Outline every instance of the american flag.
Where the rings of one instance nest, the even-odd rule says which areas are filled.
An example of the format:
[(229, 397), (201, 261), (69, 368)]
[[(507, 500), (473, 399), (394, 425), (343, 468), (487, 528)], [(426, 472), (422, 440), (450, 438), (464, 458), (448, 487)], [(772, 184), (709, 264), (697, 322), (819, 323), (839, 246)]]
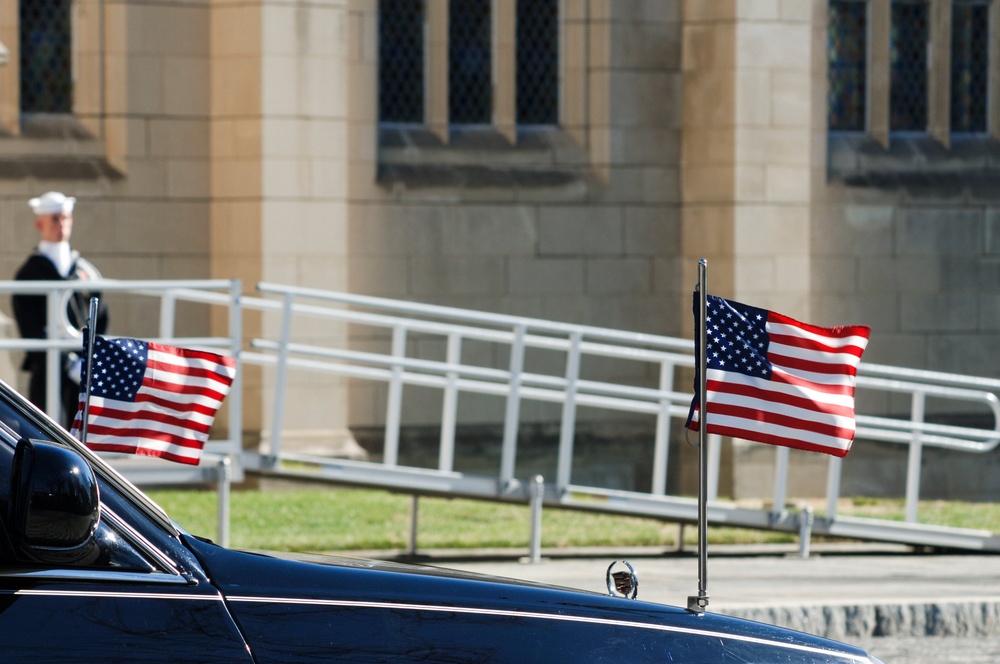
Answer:
[[(803, 323), (775, 312), (708, 295), (705, 327), (707, 355), (706, 381), (707, 405), (707, 432), (804, 450), (823, 452), (839, 457), (846, 456), (855, 437), (855, 405), (854, 396), (857, 368), (871, 333), (867, 326), (820, 327)], [(699, 426), (699, 400), (700, 368), (696, 368), (695, 393), (688, 419), (688, 428), (697, 430)], [(696, 295), (696, 340), (700, 337)]]
[[(162, 458), (182, 463), (197, 465), (216, 414), (235, 377), (235, 360), (212, 353), (126, 338), (109, 339), (97, 335), (93, 351), (91, 391), (86, 445), (96, 451), (120, 452)], [(73, 434), (80, 436), (86, 395), (81, 386), (80, 405), (73, 423)], [(80, 386), (87, 385), (85, 374)]]

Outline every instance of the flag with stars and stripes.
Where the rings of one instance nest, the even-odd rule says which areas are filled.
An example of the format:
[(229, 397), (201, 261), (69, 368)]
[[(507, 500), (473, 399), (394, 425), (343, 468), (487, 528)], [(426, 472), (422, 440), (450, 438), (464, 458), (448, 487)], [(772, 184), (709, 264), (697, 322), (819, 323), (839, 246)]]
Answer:
[[(705, 322), (707, 358), (706, 377), (707, 413), (707, 432), (803, 450), (822, 452), (843, 458), (848, 452), (855, 437), (855, 387), (857, 368), (871, 331), (865, 326), (822, 327), (806, 324), (775, 312), (708, 295)], [(688, 429), (699, 429), (700, 367), (696, 367), (695, 392), (688, 419)], [(700, 336), (698, 316), (698, 296), (695, 292), (696, 345)]]
[[(163, 458), (182, 463), (197, 465), (216, 414), (235, 377), (235, 360), (212, 353), (126, 338), (105, 338), (97, 335), (92, 353), (92, 375), (86, 445), (93, 450), (124, 453)], [(86, 397), (85, 390), (81, 386), (80, 405), (73, 423), (73, 435), (80, 436)], [(80, 386), (87, 385), (85, 374)]]

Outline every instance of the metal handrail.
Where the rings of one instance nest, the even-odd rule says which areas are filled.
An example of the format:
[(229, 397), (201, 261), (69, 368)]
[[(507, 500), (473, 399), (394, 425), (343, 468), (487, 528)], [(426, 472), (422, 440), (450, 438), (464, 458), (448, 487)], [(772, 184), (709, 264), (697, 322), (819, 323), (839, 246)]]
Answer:
[[(511, 424), (523, 399), (563, 403), (556, 490), (565, 492), (571, 484), (572, 448), (576, 407), (589, 406), (656, 416), (652, 495), (665, 495), (667, 433), (672, 420), (686, 417), (691, 395), (673, 389), (675, 370), (694, 368), (693, 342), (687, 340), (379, 298), (262, 283), (257, 288), (268, 296), (281, 296), (283, 316), (313, 316), (383, 328), (395, 339), (394, 350), (383, 354), (294, 342), (254, 339), (251, 346), (265, 353), (283, 353), (284, 365), (387, 382), (393, 394), (386, 418), (386, 444), (391, 447), (398, 438), (398, 397), (403, 385), (434, 387), (444, 390), (439, 472), (451, 472), (455, 421), (448, 408), (459, 391), (508, 397), (499, 483), (503, 487), (511, 488), (517, 423)], [(858, 389), (910, 394), (912, 405), (930, 398), (982, 405), (994, 420), (991, 429), (926, 422), (924, 409), (906, 418), (858, 414), (856, 437), (911, 446), (907, 490), (907, 515), (915, 515), (920, 479), (913, 460), (923, 445), (982, 454), (1000, 445), (1000, 380), (863, 363), (859, 366)], [(660, 369), (659, 387), (584, 380), (578, 376), (579, 359), (587, 354), (647, 363)], [(470, 366), (460, 362), (454, 352), (464, 339), (486, 340), (511, 347), (511, 368)], [(439, 336), (447, 342), (449, 359), (444, 361), (407, 357), (399, 341), (411, 333)], [(566, 352), (566, 375), (536, 374), (520, 365), (524, 347)], [(788, 449), (777, 448), (775, 505), (784, 505), (788, 471)], [(840, 487), (840, 459), (831, 458), (828, 487), (829, 517), (834, 518)], [(719, 483), (718, 440), (712, 440), (711, 483), (713, 500)], [(275, 431), (271, 452), (280, 455), (280, 432)], [(264, 299), (262, 307), (278, 312), (278, 304)], [(388, 449), (385, 458), (395, 466), (396, 449)], [(279, 374), (277, 392), (280, 403), (283, 377)], [(285, 319), (280, 327), (290, 330), (291, 322)], [(256, 302), (244, 301), (247, 308), (256, 308)]]

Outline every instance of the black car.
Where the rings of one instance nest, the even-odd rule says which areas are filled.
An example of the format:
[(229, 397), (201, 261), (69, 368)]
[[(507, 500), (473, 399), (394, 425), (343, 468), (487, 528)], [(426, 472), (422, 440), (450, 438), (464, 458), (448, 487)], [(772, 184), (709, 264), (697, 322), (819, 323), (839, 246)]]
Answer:
[[(331, 557), (294, 559), (227, 550), (183, 531), (137, 489), (4, 384), (0, 383), (0, 522), (0, 628), (3, 662), (294, 662), (317, 661), (374, 662), (762, 662), (878, 662), (861, 650), (839, 643), (754, 622), (639, 601), (425, 567)], [(619, 577), (615, 583), (627, 591), (627, 578)]]

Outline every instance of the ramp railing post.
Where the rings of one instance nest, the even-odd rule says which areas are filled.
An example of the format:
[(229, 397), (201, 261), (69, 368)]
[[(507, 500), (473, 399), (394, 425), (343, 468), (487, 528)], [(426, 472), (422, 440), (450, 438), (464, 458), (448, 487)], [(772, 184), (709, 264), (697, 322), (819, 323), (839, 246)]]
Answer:
[(840, 489), (842, 466), (842, 458), (831, 456), (828, 463), (827, 494), (827, 511), (826, 518), (832, 521), (837, 515)]
[[(457, 421), (458, 375), (457, 371), (448, 371), (446, 375), (446, 386), (444, 390), (442, 412), (442, 417), (438, 469), (443, 472), (453, 471), (455, 439)], [(462, 337), (457, 333), (453, 332), (448, 335), (446, 361), (448, 365), (453, 366), (460, 364)]]
[[(919, 430), (915, 426), (909, 446), (906, 487), (905, 510), (905, 522), (913, 523), (917, 521), (918, 515), (922, 460), (922, 437)], [(912, 395), (911, 404), (911, 420), (916, 424), (922, 424), (924, 420), (926, 395), (922, 392), (915, 391)]]
[(564, 491), (571, 481), (577, 402), (577, 393), (580, 364), (580, 348), (583, 334), (579, 331), (574, 331), (570, 336), (570, 343), (567, 353), (566, 378), (566, 384), (560, 428), (560, 438), (558, 456), (557, 486), (560, 491)]
[(281, 328), (280, 332), (276, 374), (271, 438), (270, 443), (270, 454), (272, 463), (277, 463), (280, 456), (281, 441), (283, 422), (285, 394), (287, 386), (288, 358), (293, 312), (292, 308), (294, 295), (286, 292), (283, 299)]
[(159, 334), (162, 339), (169, 339), (174, 336), (176, 312), (176, 293), (172, 290), (167, 290), (162, 293), (160, 301), (160, 327)]
[(708, 485), (707, 494), (708, 500), (713, 501), (718, 500), (721, 459), (721, 445), (722, 437), (718, 434), (710, 434), (707, 436), (708, 446)]
[[(242, 324), (243, 318), (241, 297), (242, 293), (242, 282), (239, 278), (230, 283), (229, 328), (231, 343), (230, 351), (237, 364), (237, 373), (230, 391), (229, 414), (229, 438), (234, 455), (242, 455), (243, 407), (243, 363), (240, 356), (242, 345), (243, 328)], [(242, 457), (238, 457), (242, 468)]]
[(394, 361), (391, 371), (391, 378), (387, 400), (383, 460), (385, 466), (396, 466), (398, 462), (398, 452), (401, 421), (403, 378), (403, 366), (400, 361), (405, 357), (406, 337), (406, 329), (401, 325), (396, 325), (393, 329), (391, 354)]
[(500, 483), (501, 491), (506, 491), (511, 485), (514, 479), (521, 393), (521, 386), (523, 374), (526, 328), (525, 324), (519, 324), (514, 327), (514, 337), (510, 351), (509, 376), (510, 383), (506, 404), (501, 455)]
[(802, 509), (799, 516), (799, 556), (804, 559), (809, 558), (810, 552), (812, 529), (814, 521), (814, 514), (812, 506), (806, 504)]
[(774, 485), (773, 510), (780, 513), (784, 511), (787, 498), (789, 456), (790, 448), (782, 446), (776, 446), (775, 478)]
[[(662, 399), (660, 403), (660, 411), (657, 415), (654, 448), (652, 491), (653, 495), (665, 495), (668, 472), (669, 446), (669, 432), (671, 420), (669, 399)], [(663, 361), (660, 366), (659, 388), (662, 393), (672, 391), (675, 366), (672, 361)]]
[(230, 497), (232, 475), (231, 460), (227, 455), (219, 460), (217, 469), (218, 497), (217, 531), (219, 544), (223, 547), (228, 547), (230, 543)]
[[(57, 348), (47, 348), (46, 352), (46, 381), (45, 412), (54, 420), (62, 424), (63, 420), (61, 413), (61, 351)], [(47, 335), (49, 340), (61, 339), (58, 330), (63, 326), (53, 323), (53, 321), (62, 321), (65, 316), (60, 307), (65, 291), (57, 291), (51, 290), (46, 294), (47, 320), (51, 322), (47, 327)]]
[(411, 501), (410, 522), (409, 543), (408, 552), (410, 556), (416, 556), (418, 544), (418, 518), (419, 498), (418, 494), (411, 494)]
[(528, 562), (533, 563), (539, 563), (541, 559), (542, 521), (542, 512), (544, 497), (544, 480), (542, 475), (535, 475), (532, 482), (530, 499), (531, 519), (529, 554)]

